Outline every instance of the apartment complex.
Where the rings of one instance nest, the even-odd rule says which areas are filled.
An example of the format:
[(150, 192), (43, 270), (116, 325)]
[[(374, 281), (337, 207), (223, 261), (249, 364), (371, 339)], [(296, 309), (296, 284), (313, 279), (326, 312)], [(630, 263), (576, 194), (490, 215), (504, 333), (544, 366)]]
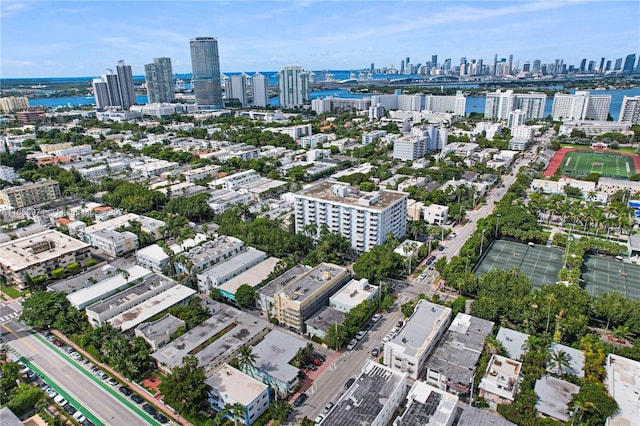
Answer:
[(498, 404), (509, 404), (514, 401), (518, 389), (518, 385), (522, 368), (522, 363), (496, 354), (494, 354), (489, 362), (486, 372), (479, 385), (479, 395), (486, 400), (495, 409)]
[(21, 208), (60, 199), (61, 193), (58, 182), (53, 180), (48, 180), (35, 183), (28, 183), (18, 186), (10, 187), (0, 190), (0, 204), (7, 204), (15, 208)]
[(47, 275), (52, 271), (59, 268), (63, 268), (72, 263), (76, 262), (82, 265), (91, 257), (89, 245), (81, 241), (77, 240), (55, 230), (46, 230), (46, 231), (13, 240), (0, 244), (0, 274), (9, 284), (13, 284), (22, 289), (26, 288), (27, 276), (34, 278), (41, 275)]
[(552, 116), (554, 120), (587, 120), (606, 121), (607, 119), (611, 102), (611, 95), (593, 95), (588, 91), (577, 91), (573, 94), (555, 93), (552, 108)]
[(16, 111), (24, 110), (29, 108), (29, 103), (27, 97), (19, 97), (12, 96), (8, 97), (4, 97), (0, 98), (0, 113), (10, 113)]
[(499, 89), (492, 93), (486, 94), (485, 112), (484, 117), (487, 119), (508, 120), (510, 113), (516, 110), (521, 110), (524, 115), (524, 120), (529, 120), (543, 118), (546, 99), (546, 94), (533, 92), (525, 94), (519, 93), (515, 93), (511, 90), (502, 91)]
[(390, 231), (396, 238), (401, 238), (406, 234), (407, 206), (408, 193), (389, 190), (383, 190), (372, 192), (362, 192), (357, 188), (341, 182), (327, 180), (294, 194), (295, 210), (295, 228), (297, 233), (306, 232), (313, 227), (312, 235), (317, 236), (324, 224), (330, 232), (339, 233), (350, 240), (352, 247), (360, 253), (371, 250), (374, 246), (382, 244), (386, 241), (386, 236)]
[(268, 78), (260, 73), (257, 73), (252, 76), (251, 81), (252, 90), (253, 98), (253, 105), (260, 107), (265, 107), (269, 105)]
[(153, 63), (144, 65), (145, 73), (145, 80), (147, 91), (149, 104), (164, 103), (170, 103), (175, 101), (175, 97), (171, 59), (167, 57), (153, 58)]
[(619, 122), (629, 122), (633, 124), (640, 124), (640, 96), (624, 96), (619, 116)]
[(310, 82), (310, 78), (309, 73), (305, 71), (299, 66), (286, 66), (278, 73), (279, 82), (280, 102), (281, 108), (289, 108), (300, 107), (309, 100)]

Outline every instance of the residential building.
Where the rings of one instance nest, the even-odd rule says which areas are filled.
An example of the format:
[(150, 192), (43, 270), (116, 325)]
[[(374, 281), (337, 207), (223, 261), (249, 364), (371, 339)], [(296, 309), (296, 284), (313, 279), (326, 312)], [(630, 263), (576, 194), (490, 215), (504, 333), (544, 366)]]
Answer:
[(138, 236), (130, 231), (119, 232), (112, 229), (103, 229), (93, 232), (90, 236), (92, 245), (96, 248), (112, 256), (118, 256), (122, 254), (137, 249), (139, 244)]
[(375, 192), (360, 192), (358, 188), (339, 182), (327, 180), (294, 194), (295, 214), (295, 228), (297, 233), (308, 232), (309, 228), (313, 228), (312, 235), (318, 236), (323, 224), (327, 226), (330, 232), (339, 233), (350, 240), (352, 247), (361, 253), (370, 250), (376, 245), (383, 244), (386, 240), (386, 236), (390, 232), (397, 238), (402, 238), (406, 233), (407, 205), (408, 193), (383, 189)]
[(453, 425), (455, 420), (457, 411), (458, 397), (442, 391), (421, 381), (415, 381), (408, 393), (406, 407), (401, 415), (395, 419), (393, 426), (416, 426), (420, 425), (447, 426)]
[(310, 79), (309, 73), (305, 71), (299, 66), (286, 66), (278, 74), (279, 81), (280, 105), (284, 108), (291, 108), (300, 107), (309, 101)]
[(387, 426), (393, 419), (397, 410), (401, 405), (407, 393), (407, 375), (375, 362), (369, 359), (353, 383), (342, 395), (333, 408), (322, 422), (322, 426), (342, 426), (351, 424), (375, 426)]
[[(268, 408), (270, 401), (269, 386), (242, 372), (225, 363), (221, 368), (208, 377), (205, 382), (210, 387), (208, 401), (211, 408), (219, 412), (223, 410), (227, 407), (239, 404), (244, 408), (244, 416), (240, 417), (235, 417), (243, 424), (249, 426)], [(226, 417), (232, 418), (231, 412)]]
[(201, 245), (195, 247), (183, 254), (184, 260), (178, 260), (174, 261), (174, 265), (176, 272), (180, 274), (201, 271), (241, 252), (244, 248), (244, 242), (234, 237), (228, 236), (220, 236), (211, 241), (208, 241)]
[(116, 68), (118, 80), (118, 87), (120, 91), (121, 103), (119, 105), (126, 109), (137, 103), (136, 100), (131, 65), (125, 65), (125, 60), (119, 60)]
[(172, 314), (167, 314), (162, 317), (152, 322), (143, 323), (136, 327), (134, 331), (135, 336), (142, 337), (150, 346), (153, 351), (156, 351), (170, 342), (172, 337), (181, 327), (185, 327), (185, 321), (171, 315)]
[(528, 351), (525, 349), (530, 335), (506, 328), (500, 327), (496, 336), (496, 340), (502, 344), (507, 353), (508, 358), (515, 360), (522, 360), (524, 356)]
[(328, 263), (322, 263), (302, 275), (297, 277), (273, 294), (273, 317), (278, 320), (279, 324), (301, 334), (305, 333), (304, 322), (329, 302), (329, 297), (349, 281), (350, 275), (346, 268)]
[(377, 140), (382, 138), (382, 137), (386, 136), (387, 132), (383, 130), (373, 130), (375, 131), (366, 132), (362, 134), (362, 143), (364, 144), (368, 144), (373, 143)]
[(255, 170), (251, 169), (233, 174), (222, 178), (216, 179), (214, 183), (216, 186), (220, 185), (224, 190), (234, 191), (245, 185), (248, 185), (259, 180), (262, 177)]
[(122, 227), (126, 227), (131, 225), (131, 222), (139, 222), (142, 231), (150, 234), (157, 239), (162, 237), (161, 229), (166, 224), (163, 221), (132, 213), (129, 213), (124, 215), (120, 215), (84, 228), (78, 235), (86, 242), (91, 243), (91, 236), (93, 233), (103, 229), (118, 229)]
[(163, 248), (156, 244), (153, 244), (136, 251), (136, 261), (140, 266), (162, 274), (168, 266), (170, 258)]
[(51, 201), (58, 200), (62, 197), (58, 182), (53, 180), (47, 180), (35, 183), (26, 183), (22, 185), (5, 188), (0, 190), (0, 204), (7, 204), (15, 208), (22, 208)]
[(134, 172), (138, 172), (145, 177), (158, 176), (162, 174), (178, 168), (180, 163), (164, 160), (158, 159), (142, 158), (144, 159), (129, 164), (129, 166)]
[(406, 321), (401, 330), (384, 345), (384, 364), (394, 370), (407, 374), (409, 378), (416, 379), (421, 375), (426, 361), (446, 331), (451, 319), (451, 309), (421, 299), (416, 306), (413, 313)]
[(17, 177), (17, 175), (14, 168), (8, 166), (2, 165), (0, 165), (0, 180), (7, 182), (13, 182)]
[(258, 72), (252, 76), (251, 81), (253, 96), (253, 105), (259, 107), (265, 107), (269, 105), (268, 78)]
[[(244, 250), (208, 268), (203, 270), (197, 274), (198, 289), (202, 293), (208, 294), (214, 288), (218, 288), (224, 283), (246, 271), (266, 259), (265, 252), (249, 247)], [(235, 299), (235, 295), (230, 295), (231, 299)]]
[(456, 156), (464, 158), (468, 157), (479, 148), (479, 144), (473, 143), (455, 142), (453, 143), (447, 144), (445, 148), (443, 148), (442, 152), (442, 156), (446, 156), (451, 153), (455, 154)]
[(60, 281), (53, 282), (47, 286), (47, 291), (55, 291), (70, 294), (96, 284), (111, 277), (116, 274), (119, 269), (121, 271), (127, 268), (134, 266), (134, 263), (122, 258), (118, 258), (100, 267), (90, 269), (85, 272)]
[(108, 322), (115, 328), (125, 331), (132, 329), (156, 315), (178, 304), (186, 304), (194, 295), (196, 291), (162, 276), (153, 275), (142, 282), (103, 300), (87, 307), (86, 312), (89, 323), (94, 327), (100, 327)]
[(35, 234), (22, 237), (0, 244), (0, 276), (4, 277), (8, 284), (14, 284), (20, 289), (26, 288), (27, 282), (27, 276), (33, 278), (43, 275), (48, 276), (53, 270), (65, 267), (75, 262), (82, 266), (91, 257), (89, 245), (81, 241), (77, 240), (55, 230), (47, 230)]
[(557, 365), (550, 363), (547, 368), (547, 372), (559, 376), (563, 376), (567, 374), (575, 376), (578, 378), (584, 378), (585, 374), (584, 370), (585, 364), (585, 354), (581, 351), (577, 349), (564, 345), (553, 342), (548, 351), (551, 357), (554, 353), (563, 352), (568, 356), (568, 366), (563, 366), (562, 371), (558, 371)]
[(471, 389), (475, 375), (476, 365), (484, 347), (484, 339), (491, 333), (494, 323), (486, 320), (459, 313), (454, 320), (445, 335), (443, 341), (426, 362), (427, 369), (426, 382), (432, 385), (436, 386), (442, 390), (462, 396), (468, 395)]
[(98, 79), (94, 79), (92, 83), (96, 105), (101, 110), (110, 107), (119, 107), (128, 108), (136, 103), (134, 87), (131, 66), (126, 65), (122, 60), (118, 62), (115, 73), (110, 69)]
[(613, 416), (607, 419), (606, 426), (623, 426), (632, 425), (640, 419), (640, 406), (638, 403), (638, 396), (640, 392), (640, 362), (609, 353), (605, 366), (607, 372), (605, 382), (609, 395), (614, 398), (619, 408), (618, 412)]
[(460, 404), (463, 408), (462, 414), (460, 416), (456, 426), (476, 426), (480, 425), (503, 426), (515, 426), (517, 425), (505, 419), (495, 412), (478, 408), (464, 404)]
[(145, 64), (145, 80), (149, 104), (168, 103), (175, 102), (175, 97), (171, 59), (167, 57), (153, 58), (153, 63)]
[(11, 96), (0, 98), (0, 113), (11, 113), (16, 111), (25, 110), (29, 108), (29, 103), (27, 97), (22, 97)]
[(415, 129), (410, 134), (399, 138), (394, 141), (393, 150), (393, 159), (405, 161), (412, 161), (422, 157), (428, 153), (428, 136), (423, 134), (421, 131)]
[(620, 112), (618, 122), (628, 122), (634, 124), (640, 124), (640, 96), (624, 96)]
[(588, 91), (577, 91), (573, 94), (555, 93), (552, 109), (552, 116), (554, 120), (587, 120), (606, 121), (608, 116), (611, 99), (611, 95), (593, 95)]
[(273, 132), (286, 134), (290, 136), (294, 140), (298, 140), (304, 136), (312, 134), (312, 126), (309, 124), (304, 124), (300, 125), (286, 127), (267, 128), (262, 131), (269, 131)]
[(221, 295), (230, 300), (235, 301), (235, 292), (243, 285), (247, 285), (254, 288), (258, 287), (262, 282), (268, 278), (270, 274), (274, 271), (280, 259), (274, 257), (270, 257), (250, 267), (246, 270), (238, 275), (224, 282), (218, 287)]
[(192, 79), (193, 89), (198, 109), (204, 110), (211, 109), (222, 109), (223, 107), (221, 82), (220, 77), (220, 68), (217, 39), (212, 37), (197, 37), (190, 40), (190, 46), (192, 69)]
[(275, 392), (282, 396), (287, 396), (298, 386), (299, 382), (298, 374), (299, 369), (290, 364), (298, 351), (306, 346), (307, 341), (293, 335), (277, 330), (273, 330), (266, 335), (262, 341), (253, 347), (253, 353), (256, 357), (256, 361), (253, 368), (247, 366), (245, 372), (273, 388)]
[(346, 313), (365, 301), (373, 301), (378, 294), (378, 287), (369, 284), (369, 282), (365, 277), (359, 280), (353, 279), (329, 298), (329, 306), (339, 311)]
[(314, 135), (305, 136), (300, 138), (300, 146), (303, 148), (307, 148), (314, 149), (320, 144), (325, 143), (328, 139), (328, 135), (324, 134), (318, 134)]
[(322, 308), (315, 314), (305, 321), (306, 333), (309, 338), (313, 338), (313, 336), (323, 339), (330, 328), (335, 328), (338, 324), (342, 324), (345, 319), (345, 313), (341, 311), (328, 306)]
[(520, 109), (509, 112), (507, 128), (513, 129), (516, 126), (521, 126), (525, 125), (525, 112), (521, 110), (518, 110)]
[(443, 225), (447, 223), (448, 217), (449, 207), (447, 206), (435, 204), (430, 204), (429, 206), (425, 206), (422, 210), (425, 222), (431, 225)]
[(486, 94), (485, 111), (485, 119), (508, 120), (511, 112), (517, 110), (521, 110), (524, 114), (525, 121), (534, 119), (543, 118), (546, 99), (546, 94), (532, 92), (527, 94), (515, 93), (511, 90), (502, 91), (499, 89), (492, 93)]
[(498, 404), (509, 404), (514, 401), (518, 389), (518, 385), (522, 368), (522, 363), (496, 354), (494, 354), (489, 362), (484, 376), (479, 385), (479, 395), (487, 401), (495, 409)]
[[(241, 75), (235, 75), (230, 77), (230, 82), (231, 92), (230, 97), (238, 100), (243, 108), (248, 105), (247, 96), (247, 77), (243, 72)], [(229, 95), (226, 96), (229, 98)]]
[(187, 182), (195, 183), (196, 181), (204, 179), (214, 175), (220, 171), (220, 166), (214, 165), (209, 165), (203, 167), (190, 170), (182, 172), (182, 174), (185, 178)]
[(568, 421), (570, 417), (568, 407), (574, 395), (578, 393), (580, 389), (578, 385), (551, 376), (545, 375), (536, 381), (534, 388), (535, 393), (538, 398), (536, 404), (536, 408), (539, 414), (562, 422)]
[(273, 309), (274, 303), (274, 295), (284, 289), (289, 284), (300, 276), (305, 275), (314, 268), (304, 265), (297, 265), (295, 266), (269, 282), (258, 291), (258, 302), (260, 309), (266, 313), (269, 318), (274, 315)]

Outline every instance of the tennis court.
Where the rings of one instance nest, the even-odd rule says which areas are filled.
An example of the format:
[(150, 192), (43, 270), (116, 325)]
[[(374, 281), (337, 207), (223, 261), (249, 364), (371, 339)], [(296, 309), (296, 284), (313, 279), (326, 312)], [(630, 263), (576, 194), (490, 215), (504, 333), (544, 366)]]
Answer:
[(529, 277), (534, 288), (539, 288), (545, 284), (552, 284), (558, 281), (558, 273), (563, 265), (562, 261), (563, 251), (560, 249), (537, 245), (533, 246), (515, 242), (503, 240), (497, 240), (491, 246), (481, 260), (475, 271), (476, 277), (495, 269), (504, 269), (508, 270), (516, 267)]
[(595, 297), (608, 292), (615, 291), (620, 293), (630, 299), (640, 299), (640, 266), (619, 261), (611, 258), (596, 256), (585, 256), (585, 261), (583, 265), (582, 274), (583, 284), (586, 291), (591, 295)]
[(626, 179), (636, 173), (633, 158), (615, 153), (598, 151), (582, 150), (571, 151), (566, 153), (559, 168), (562, 175), (577, 177), (584, 176), (593, 173), (598, 173), (604, 177), (608, 177)]

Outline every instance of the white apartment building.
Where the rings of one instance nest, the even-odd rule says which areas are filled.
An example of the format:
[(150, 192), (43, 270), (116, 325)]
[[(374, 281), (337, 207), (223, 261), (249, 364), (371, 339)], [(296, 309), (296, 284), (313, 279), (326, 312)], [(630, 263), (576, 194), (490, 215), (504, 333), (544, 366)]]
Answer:
[(323, 114), (331, 111), (332, 105), (331, 98), (317, 98), (311, 100), (311, 109), (318, 114)]
[(169, 263), (169, 256), (165, 253), (163, 248), (156, 244), (153, 244), (136, 251), (136, 262), (141, 266), (152, 270), (156, 272), (162, 272)]
[(508, 126), (511, 130), (512, 129), (516, 126), (521, 126), (525, 124), (525, 113), (521, 110), (518, 109), (510, 112), (508, 117), (508, 121), (507, 128)]
[(234, 191), (242, 186), (247, 185), (260, 179), (261, 177), (255, 170), (251, 169), (221, 178), (215, 181), (215, 185), (222, 185), (222, 188), (230, 191)]
[(624, 132), (630, 130), (632, 123), (630, 122), (597, 121), (566, 121), (560, 125), (558, 133), (559, 136), (566, 135), (570, 135), (574, 129), (581, 130), (588, 136), (595, 136), (610, 132)]
[(146, 159), (141, 160), (143, 161), (136, 162), (129, 165), (133, 171), (136, 171), (140, 173), (145, 177), (150, 176), (157, 176), (161, 174), (175, 169), (179, 167), (179, 163), (164, 160)]
[(485, 111), (485, 118), (490, 119), (506, 120), (509, 119), (509, 113), (516, 110), (521, 110), (524, 114), (525, 120), (543, 118), (546, 99), (546, 94), (532, 92), (527, 94), (515, 93), (511, 90), (502, 91), (499, 89), (492, 93), (486, 94)]
[(306, 124), (302, 125), (299, 125), (280, 128), (267, 128), (262, 131), (269, 131), (286, 134), (290, 136), (293, 140), (297, 140), (304, 136), (312, 134), (312, 128), (311, 124)]
[(220, 166), (214, 165), (209, 165), (207, 166), (187, 171), (182, 173), (185, 178), (187, 182), (193, 183), (196, 181), (204, 179), (210, 176), (214, 175), (220, 170)]
[(309, 73), (305, 71), (299, 66), (286, 66), (278, 73), (279, 81), (280, 105), (284, 108), (288, 108), (299, 107), (309, 100), (310, 82), (310, 78)]
[(13, 182), (17, 177), (17, 175), (14, 168), (8, 166), (0, 165), (0, 180), (7, 182)]
[(339, 311), (346, 313), (366, 300), (372, 300), (378, 295), (378, 287), (369, 284), (369, 282), (365, 277), (359, 280), (353, 279), (329, 298), (329, 306)]
[(330, 137), (326, 134), (317, 134), (305, 136), (300, 138), (300, 146), (303, 148), (308, 148), (313, 149), (319, 144), (326, 142)]
[(268, 79), (263, 74), (257, 73), (252, 76), (251, 81), (252, 90), (253, 98), (253, 105), (260, 107), (265, 107), (269, 105), (268, 87)]
[(414, 134), (412, 131), (412, 134), (400, 137), (394, 141), (393, 158), (404, 161), (413, 161), (426, 155), (428, 146), (428, 136), (420, 134)]
[(247, 76), (243, 73), (239, 75), (230, 76), (231, 97), (236, 99), (240, 102), (243, 107), (247, 105)]
[(619, 122), (629, 122), (633, 124), (640, 124), (640, 96), (624, 96), (619, 116)]
[(362, 143), (365, 144), (370, 144), (383, 137), (386, 136), (387, 132), (383, 130), (377, 130), (375, 131), (367, 132), (363, 133), (362, 138)]
[(449, 207), (447, 206), (435, 204), (432, 204), (423, 208), (423, 213), (425, 222), (432, 225), (442, 225), (447, 222), (448, 218)]
[(522, 139), (529, 141), (532, 139), (533, 135), (533, 127), (524, 125), (518, 125), (511, 127), (511, 134), (513, 138)]
[(360, 192), (358, 188), (339, 182), (327, 180), (294, 194), (295, 214), (295, 227), (297, 233), (306, 232), (309, 225), (316, 228), (315, 236), (319, 235), (322, 225), (327, 225), (330, 232), (337, 232), (349, 239), (353, 248), (360, 252), (370, 251), (375, 245), (384, 244), (388, 231), (398, 238), (403, 237), (406, 233), (407, 207), (408, 194), (399, 191), (383, 190), (372, 192)]
[(91, 233), (90, 237), (92, 245), (98, 249), (112, 256), (117, 256), (137, 248), (139, 243), (137, 235), (128, 231), (121, 232), (111, 229), (102, 229)]
[(552, 109), (552, 116), (554, 120), (587, 120), (606, 121), (608, 116), (611, 100), (611, 95), (591, 95), (589, 91), (576, 91), (575, 94), (571, 94), (555, 93)]
[(450, 308), (435, 304), (424, 300), (420, 300), (413, 313), (406, 321), (400, 332), (384, 345), (384, 364), (396, 371), (407, 374), (409, 378), (417, 379), (423, 370), (426, 360), (446, 331), (451, 320), (452, 312)]
[(449, 153), (453, 153), (457, 156), (465, 158), (469, 156), (479, 148), (479, 144), (473, 143), (456, 142), (449, 144), (443, 149), (442, 154), (444, 156), (448, 155)]

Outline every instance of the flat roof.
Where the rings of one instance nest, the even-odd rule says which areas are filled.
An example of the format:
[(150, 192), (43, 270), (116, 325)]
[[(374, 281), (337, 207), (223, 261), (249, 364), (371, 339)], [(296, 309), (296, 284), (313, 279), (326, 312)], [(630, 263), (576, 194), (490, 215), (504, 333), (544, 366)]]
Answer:
[(14, 186), (2, 189), (1, 191), (8, 195), (13, 193), (20, 192), (26, 190), (35, 189), (50, 186), (56, 185), (59, 183), (54, 180), (45, 180), (47, 181), (33, 183), (31, 182), (27, 182), (23, 184), (18, 186)]
[[(89, 305), (104, 298), (108, 297), (114, 293), (134, 283), (138, 280), (147, 278), (153, 275), (152, 271), (137, 265), (133, 265), (120, 269), (109, 269), (108, 273), (113, 275), (109, 278), (105, 279), (89, 287), (84, 288), (73, 293), (66, 295), (71, 305), (79, 309), (83, 309)], [(124, 270), (130, 275), (125, 279)]]
[(204, 244), (195, 247), (185, 253), (185, 257), (190, 260), (195, 264), (207, 261), (212, 258), (219, 256), (237, 247), (241, 247), (245, 244), (240, 240), (234, 237), (226, 236), (222, 236), (213, 240), (205, 242)]
[(322, 331), (327, 331), (331, 327), (336, 325), (334, 324), (343, 324), (345, 317), (345, 313), (336, 309), (332, 308), (328, 306), (324, 306), (314, 315), (305, 321), (306, 325)]
[(252, 287), (256, 287), (271, 274), (280, 260), (280, 259), (273, 257), (269, 257), (246, 271), (226, 282), (219, 287), (219, 290), (234, 294), (241, 285), (246, 284)]
[(615, 399), (619, 407), (618, 413), (608, 419), (607, 426), (627, 426), (631, 425), (640, 418), (640, 404), (638, 403), (640, 390), (640, 362), (636, 361), (613, 354), (609, 354), (607, 358), (607, 377), (606, 381), (609, 395)]
[(204, 382), (220, 393), (237, 402), (245, 406), (250, 404), (261, 394), (268, 388), (268, 386), (244, 373), (234, 368), (225, 363), (220, 369), (213, 374)]
[[(562, 351), (569, 355), (569, 366), (564, 368), (564, 373), (574, 375), (579, 378), (583, 378), (585, 375), (584, 371), (585, 361), (585, 356), (583, 352), (577, 349), (553, 342), (549, 349), (549, 353), (551, 354), (558, 351)], [(552, 363), (548, 366), (547, 371), (554, 374), (558, 374), (557, 366)]]
[(479, 409), (479, 408), (464, 404), (464, 409), (458, 421), (457, 426), (476, 426), (481, 425), (504, 426), (517, 426), (517, 425), (505, 419), (495, 412)]
[(363, 425), (371, 425), (388, 402), (390, 395), (394, 394), (399, 386), (406, 386), (406, 374), (397, 372), (378, 363), (368, 360), (362, 371), (354, 382), (338, 401), (335, 406), (329, 413), (322, 423), (326, 426)]
[(536, 409), (541, 413), (562, 421), (566, 421), (569, 419), (568, 410), (568, 406), (574, 394), (579, 393), (579, 386), (569, 382), (546, 375), (536, 381), (534, 390), (538, 398), (536, 405)]
[(97, 223), (93, 225), (86, 227), (83, 232), (89, 234), (104, 229), (114, 229), (118, 228), (122, 226), (127, 226), (130, 221), (140, 221), (141, 216), (134, 213), (128, 213), (128, 214), (117, 216), (106, 221)]
[(494, 354), (488, 364), (486, 372), (482, 378), (479, 388), (491, 393), (510, 400), (514, 400), (517, 389), (518, 379), (522, 369), (522, 362), (515, 361), (500, 355)]
[(154, 322), (142, 323), (136, 328), (147, 338), (153, 341), (162, 336), (166, 335), (168, 330), (172, 330), (177, 327), (184, 326), (186, 322), (170, 314), (167, 314)]
[(508, 353), (509, 358), (516, 360), (520, 359), (528, 352), (524, 348), (528, 340), (529, 336), (528, 334), (519, 332), (508, 328), (500, 327), (498, 332), (496, 338), (502, 345)]
[(170, 257), (165, 253), (163, 248), (156, 244), (153, 244), (146, 247), (140, 249), (136, 251), (136, 256), (141, 256), (139, 255), (145, 256), (157, 261), (162, 261)]
[(213, 276), (211, 277), (223, 276), (230, 272), (241, 268), (248, 264), (266, 256), (265, 252), (256, 249), (252, 247), (247, 247), (246, 249), (235, 255), (219, 262), (197, 274), (200, 276)]
[(158, 275), (152, 274), (151, 276), (139, 283), (131, 286), (115, 294), (89, 306), (86, 310), (101, 314), (112, 309), (114, 309), (122, 305), (133, 301), (151, 291), (157, 290), (163, 287), (167, 288), (172, 285), (174, 282)]
[(348, 270), (340, 266), (328, 263), (322, 263), (304, 274), (298, 277), (283, 288), (278, 292), (286, 294), (291, 299), (301, 303), (308, 298), (313, 296), (313, 294), (326, 284), (327, 281), (336, 279), (339, 275), (348, 276)]
[(426, 348), (438, 334), (442, 328), (447, 327), (451, 314), (451, 308), (436, 304), (423, 299), (418, 302), (413, 313), (407, 320), (399, 333), (395, 336), (387, 343), (394, 346), (394, 352), (403, 353), (411, 356), (415, 356), (423, 352)]
[[(358, 191), (357, 195), (349, 195), (344, 197), (336, 195), (332, 192), (333, 185), (349, 186), (347, 183), (337, 181), (327, 180), (295, 193), (297, 196), (306, 197), (314, 199), (319, 199), (331, 202), (351, 205), (360, 209), (364, 209), (381, 211), (399, 201), (408, 197), (408, 193), (397, 191), (383, 189), (375, 192), (364, 192)], [(361, 199), (374, 196), (379, 194), (380, 198), (376, 203), (369, 205), (363, 205), (359, 203)], [(358, 187), (350, 187), (351, 190), (356, 190)]]
[(65, 254), (75, 252), (84, 249), (88, 249), (90, 245), (81, 241), (54, 230), (47, 230), (42, 232), (30, 235), (0, 244), (0, 263), (5, 267), (14, 271), (19, 271), (33, 265), (43, 263), (57, 258)]
[(299, 369), (288, 363), (295, 357), (298, 350), (306, 346), (307, 341), (293, 335), (277, 330), (271, 330), (261, 342), (254, 346), (253, 353), (256, 357), (255, 367), (259, 370), (283, 382), (289, 382), (297, 377)]
[(296, 277), (306, 273), (312, 269), (310, 266), (304, 265), (296, 265), (278, 277), (269, 282), (266, 286), (262, 287), (259, 291), (261, 295), (268, 297), (273, 297), (274, 294), (280, 291), (293, 280), (297, 278)]
[(131, 329), (148, 319), (161, 312), (192, 296), (196, 291), (179, 283), (173, 286), (132, 308), (116, 316), (108, 321), (113, 327), (118, 328), (124, 331)]
[(370, 299), (372, 295), (377, 294), (378, 287), (371, 285), (367, 279), (365, 278), (359, 280), (353, 279), (350, 281), (343, 287), (330, 297), (330, 303), (334, 303), (347, 306), (354, 307), (366, 300)]
[(48, 290), (62, 292), (69, 294), (93, 285), (106, 279), (107, 279), (115, 273), (117, 269), (126, 269), (135, 265), (131, 262), (123, 258), (115, 258), (112, 262), (96, 268), (82, 274), (52, 284), (48, 286)]
[(433, 424), (434, 425), (447, 425), (451, 424), (457, 410), (458, 397), (440, 390), (421, 381), (415, 381), (409, 392), (407, 399), (409, 401), (406, 409), (402, 415), (396, 419), (393, 426), (420, 426)]

